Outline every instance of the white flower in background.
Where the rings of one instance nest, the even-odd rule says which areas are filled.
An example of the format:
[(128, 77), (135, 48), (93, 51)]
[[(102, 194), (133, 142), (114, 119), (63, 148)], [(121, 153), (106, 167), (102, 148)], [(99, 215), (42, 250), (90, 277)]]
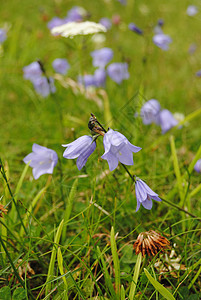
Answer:
[(100, 32), (106, 32), (107, 30), (103, 25), (98, 23), (87, 21), (83, 22), (78, 22), (80, 23), (74, 22), (70, 22), (66, 24), (59, 26), (55, 27), (51, 30), (52, 34), (59, 34), (64, 37), (69, 38), (67, 37), (72, 38), (77, 35), (85, 35), (92, 34)]

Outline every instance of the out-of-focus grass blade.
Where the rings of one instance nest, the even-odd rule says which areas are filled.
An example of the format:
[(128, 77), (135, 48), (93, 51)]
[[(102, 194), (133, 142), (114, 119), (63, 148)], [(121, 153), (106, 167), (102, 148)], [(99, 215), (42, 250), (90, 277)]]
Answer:
[[(19, 180), (15, 191), (14, 194), (15, 200), (17, 204), (18, 196), (19, 192), (23, 182), (26, 174), (29, 167), (30, 162), (26, 164)], [(12, 207), (9, 215), (11, 220), (13, 221), (13, 224), (16, 220), (16, 215), (17, 217), (15, 205), (12, 201)]]
[(99, 95), (100, 93), (103, 99), (104, 107), (104, 117), (105, 123), (107, 126), (108, 127), (112, 127), (113, 123), (112, 112), (111, 114), (110, 105), (109, 99), (107, 93), (103, 90), (102, 89), (99, 91)]
[(199, 276), (201, 272), (201, 265), (198, 271), (194, 277), (191, 282), (188, 286), (188, 289), (190, 289), (193, 285)]
[(62, 220), (58, 228), (55, 236), (54, 243), (51, 256), (48, 272), (47, 277), (46, 284), (45, 295), (47, 296), (49, 292), (51, 289), (51, 282), (50, 282), (53, 278), (54, 271), (54, 267), (56, 256), (58, 246), (62, 231), (63, 227), (64, 220)]
[(151, 283), (154, 287), (165, 299), (170, 300), (176, 300), (172, 294), (162, 285), (156, 280), (152, 277), (150, 273), (144, 268), (144, 270), (145, 274)]
[[(57, 254), (58, 263), (59, 269), (61, 275), (64, 275), (63, 265), (63, 259), (60, 247), (58, 247)], [(64, 295), (64, 299), (67, 300), (68, 298), (68, 286), (67, 281), (65, 277), (65, 276), (62, 277), (65, 287)]]
[(75, 179), (75, 180), (71, 188), (67, 201), (65, 209), (63, 218), (64, 220), (64, 225), (62, 235), (62, 242), (64, 242), (65, 241), (67, 225), (68, 221), (69, 220), (72, 209), (73, 203), (77, 189), (78, 183), (78, 179)]
[(115, 277), (115, 287), (118, 298), (119, 298), (120, 292), (120, 268), (119, 259), (118, 257), (116, 244), (114, 230), (113, 226), (112, 225), (111, 232), (111, 248), (114, 265)]
[(133, 300), (135, 295), (135, 292), (136, 288), (139, 275), (140, 267), (142, 259), (142, 253), (140, 252), (137, 257), (137, 260), (134, 268), (134, 272), (132, 281), (129, 294), (129, 300)]
[(125, 300), (126, 299), (125, 296), (125, 290), (123, 285), (121, 285), (121, 292), (120, 297), (121, 295), (120, 299), (122, 300)]
[(112, 299), (116, 300), (117, 299), (114, 288), (112, 283), (111, 278), (109, 274), (104, 260), (103, 255), (101, 252), (99, 247), (97, 246), (98, 259), (99, 258), (100, 258), (102, 266), (104, 273), (105, 282), (111, 294), (112, 298)]
[(170, 143), (173, 160), (174, 170), (176, 176), (178, 187), (178, 189), (180, 197), (180, 203), (183, 203), (184, 199), (184, 195), (183, 191), (182, 180), (179, 166), (176, 150), (174, 138), (171, 134), (170, 139)]
[(191, 171), (192, 172), (195, 165), (197, 161), (197, 160), (201, 158), (201, 144), (197, 152), (196, 153), (194, 158), (190, 164), (188, 170), (188, 171), (191, 175)]

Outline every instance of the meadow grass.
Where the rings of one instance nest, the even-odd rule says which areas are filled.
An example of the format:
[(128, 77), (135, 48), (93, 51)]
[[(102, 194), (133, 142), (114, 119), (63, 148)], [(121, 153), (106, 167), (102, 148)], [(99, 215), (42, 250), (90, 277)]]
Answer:
[[(200, 12), (194, 17), (186, 16), (186, 9), (191, 1), (129, 1), (125, 7), (117, 1), (65, 1), (30, 1), (23, 0), (1, 2), (1, 27), (7, 25), (9, 38), (1, 45), (0, 53), (1, 111), (0, 142), (1, 173), (0, 182), (0, 202), (8, 211), (0, 221), (0, 299), (172, 299), (200, 300), (200, 220), (200, 198), (201, 194), (200, 175), (193, 170), (196, 161), (201, 158), (200, 127), (201, 108), (200, 104), (201, 84), (195, 74), (201, 67), (200, 58), (201, 46), (199, 29), (201, 22)], [(105, 90), (97, 89), (89, 100), (85, 92), (75, 92), (75, 88), (66, 85), (67, 79), (71, 77), (76, 83), (79, 72), (94, 73), (90, 54), (96, 47), (90, 37), (77, 37), (73, 40), (51, 36), (46, 23), (56, 15), (62, 18), (73, 5), (80, 5), (90, 12), (90, 20), (97, 22), (103, 17), (111, 18), (115, 13), (121, 16), (120, 26), (113, 26), (106, 34), (104, 46), (112, 48), (114, 52), (113, 61), (126, 61), (129, 65), (130, 78), (119, 85), (108, 78)], [(139, 176), (158, 194), (163, 202), (153, 202), (153, 209), (149, 211), (141, 207), (137, 213), (134, 184), (121, 164), (114, 172), (109, 172), (107, 162), (100, 157), (105, 152), (100, 137), (97, 141), (97, 148), (82, 170), (78, 171), (75, 160), (67, 160), (62, 157), (64, 149), (61, 144), (70, 143), (77, 138), (90, 132), (87, 125), (92, 112), (106, 128), (111, 127), (125, 135), (132, 144), (143, 147), (139, 153), (134, 154), (134, 165), (128, 167), (130, 173)], [(153, 125), (145, 126), (139, 116), (141, 106), (151, 98), (158, 99), (162, 107), (174, 112), (181, 112), (186, 116), (181, 128), (175, 127), (162, 136), (160, 126)], [(30, 152), (33, 143), (54, 149), (60, 157), (52, 175), (44, 175), (34, 181), (31, 168), (23, 163), (23, 158)], [(149, 230), (158, 230), (170, 241), (171, 247), (164, 254), (160, 253), (153, 258), (137, 256), (132, 248), (138, 234)], [(23, 67), (39, 59), (44, 65), (48, 76), (55, 76), (56, 93), (44, 98), (36, 94), (31, 83), (23, 79)], [(170, 35), (173, 41), (168, 51), (163, 51), (152, 43), (153, 29), (159, 18), (164, 19), (164, 32)], [(58, 57), (67, 58), (71, 66), (67, 76), (54, 75), (51, 62)], [(127, 29), (129, 22), (134, 22), (145, 32), (142, 37)], [(190, 44), (196, 44), (196, 50), (192, 55), (188, 52)], [(193, 2), (201, 10), (199, 0)]]

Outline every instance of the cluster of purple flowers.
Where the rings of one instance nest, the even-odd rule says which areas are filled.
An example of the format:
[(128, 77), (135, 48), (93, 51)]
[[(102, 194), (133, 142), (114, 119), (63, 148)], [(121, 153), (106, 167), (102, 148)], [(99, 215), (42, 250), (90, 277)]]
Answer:
[[(105, 151), (101, 157), (108, 162), (109, 168), (111, 172), (116, 169), (119, 163), (119, 162), (124, 165), (133, 165), (133, 153), (139, 152), (141, 148), (131, 144), (125, 136), (117, 131), (110, 129), (106, 132), (99, 127), (102, 130), (94, 136), (90, 136), (86, 135), (80, 137), (74, 141), (68, 144), (62, 145), (63, 147), (67, 147), (63, 153), (63, 157), (67, 159), (77, 159), (76, 163), (78, 170), (81, 170), (85, 165), (90, 155), (95, 151), (96, 147), (96, 140), (98, 136), (103, 135), (103, 143)], [(55, 166), (56, 166), (58, 161), (58, 157), (55, 151), (39, 145), (33, 143), (32, 152), (26, 156), (23, 160), (27, 165), (28, 162), (33, 169), (33, 176), (36, 180), (43, 174), (52, 174)], [(157, 201), (161, 201), (161, 200), (156, 193), (152, 191), (148, 185), (140, 179), (136, 177), (135, 180), (135, 189), (136, 193), (137, 205), (136, 211), (138, 211), (141, 204), (147, 209), (150, 210), (152, 207), (152, 199)], [(98, 132), (94, 131), (96, 133)]]
[(170, 130), (170, 129), (178, 124), (178, 122), (174, 117), (171, 112), (167, 109), (161, 109), (160, 103), (155, 99), (151, 99), (144, 104), (141, 109), (140, 115), (144, 124), (147, 125), (154, 123), (160, 126), (163, 134)]
[(79, 76), (78, 81), (86, 87), (86, 88), (90, 86), (99, 87), (104, 87), (105, 85), (107, 74), (115, 83), (119, 84), (124, 80), (129, 78), (128, 65), (127, 63), (118, 63), (114, 62), (107, 66), (107, 65), (112, 59), (114, 54), (112, 49), (110, 48), (105, 47), (91, 52), (91, 56), (93, 60), (92, 62), (93, 66), (97, 68), (92, 76), (88, 74), (83, 76)]
[[(54, 79), (51, 77), (47, 77), (44, 71), (43, 67), (40, 62), (36, 61), (28, 65), (23, 68), (24, 78), (31, 81), (37, 93), (43, 97), (47, 97), (50, 93), (55, 93), (56, 89), (54, 83)], [(52, 65), (55, 71), (58, 73), (65, 75), (70, 67), (69, 62), (65, 59), (58, 58), (53, 61)]]

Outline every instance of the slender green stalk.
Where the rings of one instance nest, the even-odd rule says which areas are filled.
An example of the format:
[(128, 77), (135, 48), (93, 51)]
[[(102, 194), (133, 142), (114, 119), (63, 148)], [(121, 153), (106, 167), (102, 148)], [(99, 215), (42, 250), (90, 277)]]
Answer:
[(140, 252), (137, 257), (137, 260), (134, 268), (134, 272), (132, 281), (129, 294), (129, 300), (133, 300), (135, 295), (135, 292), (136, 288), (139, 275), (141, 262), (142, 260), (142, 253)]
[(116, 242), (115, 239), (114, 228), (112, 225), (111, 232), (111, 248), (114, 265), (115, 277), (115, 285), (116, 293), (119, 300), (120, 290), (120, 267), (118, 255), (117, 250)]

